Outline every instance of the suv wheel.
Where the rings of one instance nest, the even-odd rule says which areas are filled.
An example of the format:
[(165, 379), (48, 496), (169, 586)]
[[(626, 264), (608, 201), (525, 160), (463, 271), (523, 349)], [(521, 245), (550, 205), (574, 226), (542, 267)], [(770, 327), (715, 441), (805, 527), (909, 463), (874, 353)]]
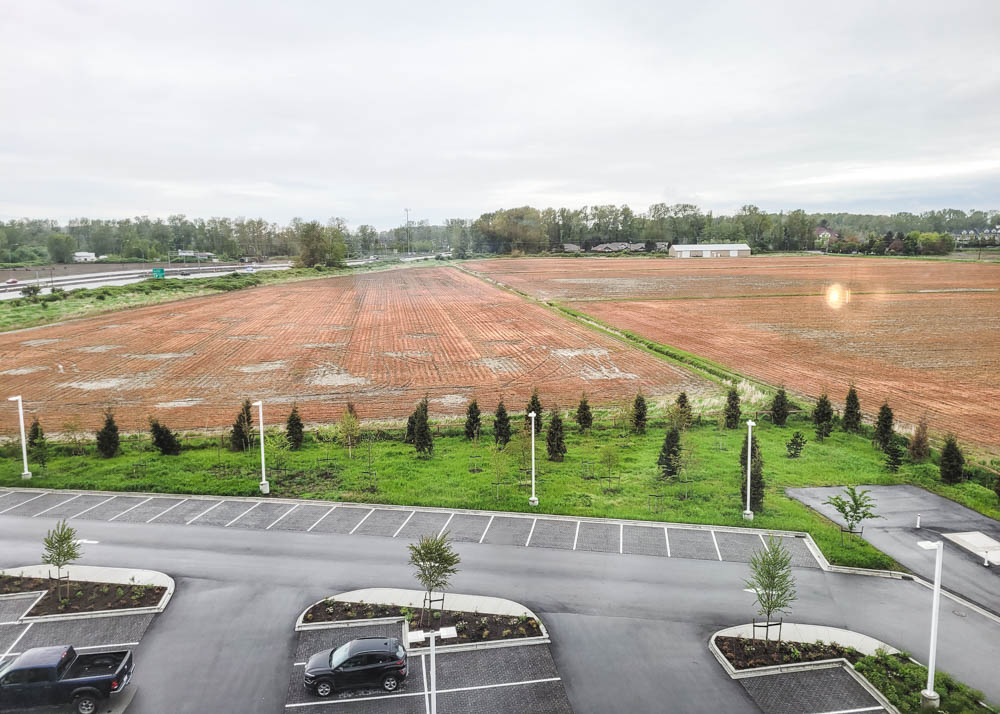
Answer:
[(319, 697), (328, 697), (333, 693), (334, 689), (332, 683), (328, 680), (320, 680), (316, 685), (316, 692)]
[(399, 685), (399, 681), (397, 675), (390, 674), (383, 677), (382, 682), (382, 687), (385, 691), (389, 692), (393, 692), (397, 689)]
[(97, 709), (97, 699), (91, 695), (83, 695), (78, 697), (77, 697), (74, 703), (75, 711), (79, 714), (94, 714)]

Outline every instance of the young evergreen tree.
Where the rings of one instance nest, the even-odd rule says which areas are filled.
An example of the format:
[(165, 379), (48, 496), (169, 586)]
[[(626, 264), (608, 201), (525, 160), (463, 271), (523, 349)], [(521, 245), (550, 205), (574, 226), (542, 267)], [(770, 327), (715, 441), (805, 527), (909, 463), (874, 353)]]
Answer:
[(104, 413), (105, 419), (103, 427), (98, 431), (96, 436), (97, 450), (104, 458), (110, 458), (114, 456), (118, 453), (120, 445), (119, 431), (115, 422), (112, 409), (109, 406)]
[[(741, 449), (739, 462), (741, 471), (744, 477), (746, 476), (747, 454), (747, 438), (745, 434), (743, 440)], [(760, 459), (761, 456), (758, 439), (756, 434), (754, 434), (752, 440), (752, 448), (751, 463), (753, 459)]]
[(666, 433), (657, 461), (660, 472), (662, 478), (667, 479), (671, 478), (677, 475), (679, 467), (679, 462), (681, 438), (679, 429), (675, 427), (671, 427)]
[(789, 458), (798, 458), (801, 454), (807, 441), (803, 434), (799, 431), (795, 431), (792, 436), (792, 437), (786, 444), (786, 450)]
[(584, 432), (592, 427), (593, 418), (587, 398), (586, 393), (583, 393), (580, 400), (576, 414), (575, 419), (581, 432)]
[[(44, 467), (47, 463), (49, 451), (48, 450), (49, 446), (40, 425), (33, 444), (29, 442), (28, 451), (31, 459)], [(33, 426), (38, 423), (36, 420)]]
[(941, 451), (940, 468), (941, 477), (944, 482), (950, 484), (956, 484), (962, 481), (964, 472), (964, 467), (965, 459), (960, 449), (955, 436), (948, 434), (945, 439), (945, 443)]
[(724, 414), (725, 422), (725, 428), (730, 429), (734, 429), (738, 428), (741, 415), (740, 399), (739, 394), (735, 386), (732, 386), (729, 390), (727, 396), (727, 401)]
[(43, 429), (37, 416), (33, 420), (30, 426), (27, 439), (27, 447), (29, 450), (34, 447), (38, 439), (44, 438), (44, 434)]
[(502, 447), (506, 445), (510, 441), (511, 433), (510, 419), (502, 400), (498, 404), (494, 416), (494, 422), (493, 427), (495, 443)]
[(162, 455), (178, 455), (182, 449), (176, 434), (165, 426), (159, 423), (156, 419), (150, 418), (150, 428), (153, 445), (159, 450)]
[(646, 430), (648, 411), (646, 400), (642, 394), (638, 393), (634, 400), (631, 412), (631, 423), (633, 431), (637, 434), (644, 434)]
[(465, 439), (470, 440), (477, 439), (478, 437), (481, 425), (481, 416), (477, 401), (475, 399), (468, 403), (467, 414), (464, 430)]
[(562, 461), (566, 452), (566, 448), (564, 440), (563, 423), (558, 411), (553, 411), (548, 429), (546, 446), (549, 460), (554, 461)]
[(356, 408), (353, 402), (348, 401), (346, 405), (346, 409), (347, 413), (351, 414), (354, 419), (360, 421)]
[(413, 444), (415, 437), (416, 411), (415, 411), (408, 416), (406, 431), (404, 438), (404, 443)]
[(530, 430), (530, 420), (527, 415), (532, 412), (536, 414), (535, 421), (535, 429), (536, 433), (541, 433), (543, 429), (542, 412), (542, 406), (540, 402), (538, 391), (536, 387), (533, 391), (525, 412), (525, 430)]
[(926, 416), (922, 416), (919, 421), (913, 438), (910, 442), (908, 449), (908, 455), (912, 463), (918, 463), (926, 460), (930, 455), (930, 450), (929, 439), (927, 429), (928, 426)]
[(249, 449), (253, 442), (253, 424), (251, 408), (251, 403), (249, 399), (245, 399), (230, 434), (230, 449), (234, 451), (245, 451)]
[(874, 435), (874, 442), (878, 448), (885, 450), (893, 438), (894, 431), (893, 426), (894, 416), (892, 411), (887, 402), (882, 405), (879, 412)]
[(297, 450), (301, 447), (304, 437), (303, 423), (301, 418), (297, 409), (297, 405), (293, 403), (293, 407), (286, 421), (286, 434), (290, 449)]
[(692, 409), (690, 405), (688, 397), (685, 392), (682, 391), (677, 397), (675, 401), (680, 423), (682, 428), (688, 428), (692, 422)]
[(786, 390), (781, 386), (772, 400), (771, 408), (772, 420), (775, 425), (780, 426), (785, 426), (789, 413), (789, 403), (787, 397)]
[(897, 472), (903, 461), (903, 451), (898, 442), (893, 438), (887, 446), (885, 450), (885, 465), (888, 470), (893, 473)]
[(429, 407), (428, 398), (425, 396), (418, 405), (414, 413), (414, 445), (417, 453), (429, 456), (433, 454), (433, 436), (431, 432), (429, 421)]
[(812, 418), (817, 436), (817, 440), (821, 441), (832, 433), (833, 417), (834, 415), (831, 403), (826, 393), (824, 391), (812, 413)]
[[(752, 512), (759, 512), (762, 510), (764, 498), (764, 488), (765, 484), (763, 476), (763, 463), (761, 458), (759, 454), (751, 456), (751, 484), (750, 505)], [(741, 480), (741, 503), (746, 504), (746, 489), (747, 485), (744, 462)]]
[(862, 416), (858, 396), (855, 388), (852, 384), (846, 397), (845, 408), (842, 423), (843, 430), (849, 432), (858, 432), (860, 429)]

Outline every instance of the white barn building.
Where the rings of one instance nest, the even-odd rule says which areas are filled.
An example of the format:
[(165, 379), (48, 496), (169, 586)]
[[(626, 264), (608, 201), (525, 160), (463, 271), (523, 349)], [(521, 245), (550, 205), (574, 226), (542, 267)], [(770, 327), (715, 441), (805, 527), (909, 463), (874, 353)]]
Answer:
[(752, 254), (750, 247), (744, 243), (735, 243), (731, 244), (675, 244), (668, 249), (671, 257), (687, 258), (710, 257), (748, 257)]

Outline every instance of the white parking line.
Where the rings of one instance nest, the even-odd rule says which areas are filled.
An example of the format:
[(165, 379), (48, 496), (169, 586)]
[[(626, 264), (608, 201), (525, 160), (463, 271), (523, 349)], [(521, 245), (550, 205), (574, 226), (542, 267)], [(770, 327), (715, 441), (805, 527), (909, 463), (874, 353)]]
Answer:
[(171, 506), (161, 512), (156, 514), (146, 521), (147, 524), (150, 523), (161, 516), (186, 502), (191, 499), (186, 498)]
[(409, 515), (400, 526), (394, 533), (392, 537), (395, 538), (401, 531), (406, 525), (413, 516), (416, 511), (411, 511)]
[(206, 514), (215, 508), (219, 506), (225, 501), (219, 500), (211, 506), (206, 509), (187, 521), (186, 521), (185, 525), (189, 525), (202, 516)]
[(264, 530), (269, 530), (293, 511), (297, 509), (300, 504), (295, 504), (285, 512), (269, 525)]
[(348, 535), (352, 535), (368, 518), (374, 511), (376, 509), (372, 508), (351, 530)]
[(671, 557), (671, 553), (670, 548), (668, 531), (667, 527), (664, 527), (664, 533), (666, 545), (667, 553), (667, 557)]
[(14, 492), (12, 491), (7, 491), (1, 494), (0, 495), (0, 499), (1, 499), (12, 494)]
[(881, 706), (874, 706), (872, 707), (857, 708), (844, 710), (831, 711), (816, 713), (819, 714), (859, 714), (865, 712), (883, 712), (886, 710)]
[(144, 504), (151, 500), (154, 497), (149, 497), (144, 500), (137, 504), (136, 504), (122, 512), (109, 519), (108, 523), (109, 522), (113, 521), (119, 517)]
[(532, 525), (528, 537), (526, 541), (525, 547), (529, 547), (531, 539), (537, 521), (537, 517), (532, 521)]
[(256, 508), (261, 505), (262, 501), (259, 501), (246, 510), (226, 524), (224, 527), (228, 528), (231, 525)]
[(488, 523), (482, 534), (479, 540), (479, 544), (483, 543), (484, 538), (490, 527), (495, 517), (491, 515)]
[(118, 497), (116, 496), (111, 496), (90, 507), (70, 517), (70, 519), (74, 519), (79, 517), (88, 512)]
[[(286, 704), (286, 709), (314, 706), (328, 706), (397, 698), (424, 696), (427, 700), (427, 692), (407, 692), (398, 694), (371, 696), (360, 696), (347, 699), (314, 701)], [(511, 682), (444, 689), (437, 689), (438, 695), (444, 694), (500, 688), (561, 681), (560, 676), (540, 679)]]
[(0, 659), (4, 658), (11, 654), (14, 648), (28, 631), (34, 623), (28, 623), (24, 630), (20, 634), (14, 641), (6, 651)]
[(624, 523), (620, 524), (620, 542), (619, 553), (623, 555), (623, 531)]
[(0, 514), (4, 513), (25, 504), (35, 500), (45, 495), (47, 495), (44, 493), (38, 495), (13, 506), (7, 508), (0, 512)]
[(441, 529), (437, 537), (440, 538), (445, 531), (447, 527), (450, 523), (454, 515), (453, 511), (449, 516), (444, 525)]
[(575, 533), (572, 550), (575, 551), (577, 546), (577, 544), (580, 528), (581, 522), (577, 520), (576, 525)]
[(60, 506), (70, 502), (84, 494), (78, 494), (59, 503), (35, 514), (31, 517), (36, 517), (48, 512)]
[(762, 534), (758, 534), (759, 537), (763, 545), (765, 551), (769, 550), (767, 543), (764, 539)]
[(427, 683), (427, 677), (425, 663), (425, 655), (421, 653), (421, 667), (423, 678), (423, 691), (425, 707), (425, 714), (429, 714), (430, 708), (429, 693)]
[(712, 529), (711, 533), (719, 561), (722, 561), (721, 553), (719, 549), (715, 531)]
[(308, 528), (306, 532), (310, 532), (338, 506), (334, 505), (329, 508), (314, 524)]

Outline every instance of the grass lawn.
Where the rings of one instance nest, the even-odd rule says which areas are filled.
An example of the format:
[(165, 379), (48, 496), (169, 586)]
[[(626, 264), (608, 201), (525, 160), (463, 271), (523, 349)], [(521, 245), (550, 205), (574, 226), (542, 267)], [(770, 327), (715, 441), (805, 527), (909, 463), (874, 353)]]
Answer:
[[(546, 460), (544, 434), (535, 443), (541, 513), (743, 526), (740, 495), (741, 471), (737, 463), (745, 431), (720, 430), (714, 425), (696, 425), (684, 433), (684, 446), (690, 455), (686, 475), (676, 482), (664, 482), (657, 478), (656, 462), (664, 432), (663, 422), (652, 418), (646, 435), (622, 437), (609, 420), (597, 419), (593, 430), (582, 436), (567, 418), (566, 460), (557, 463)], [(519, 472), (523, 450), (515, 438), (500, 469), (507, 484), (495, 498), (496, 470), (486, 438), (480, 445), (463, 440), (459, 423), (440, 425), (432, 458), (419, 458), (398, 429), (381, 430), (371, 449), (378, 490), (367, 491), (368, 447), (362, 444), (350, 459), (342, 445), (320, 443), (311, 433), (300, 451), (269, 454), (268, 464), (289, 469), (270, 473), (273, 496), (527, 512), (530, 472)], [(810, 423), (792, 418), (784, 429), (763, 422), (755, 431), (761, 445), (767, 487), (764, 508), (753, 523), (754, 527), (808, 531), (832, 563), (878, 568), (898, 567), (892, 560), (861, 540), (842, 544), (839, 527), (784, 494), (784, 488), (792, 486), (915, 483), (998, 519), (997, 497), (991, 490), (970, 481), (954, 487), (941, 484), (934, 464), (905, 464), (896, 475), (884, 470), (882, 454), (872, 447), (867, 437), (836, 432), (822, 443), (816, 443)], [(83, 445), (84, 455), (71, 455), (69, 444), (51, 444), (48, 466), (31, 465), (37, 476), (28, 485), (20, 480), (20, 449), (12, 442), (1, 448), (0, 485), (251, 496), (258, 495), (259, 450), (236, 454), (221, 447), (219, 438), (188, 437), (180, 456), (162, 456), (153, 451), (147, 435), (134, 435), (122, 441), (122, 454), (112, 459), (99, 458), (92, 443)], [(621, 488), (608, 493), (600, 476), (608, 471), (598, 462), (602, 448), (614, 443), (621, 462), (614, 472), (621, 475)], [(797, 428), (810, 439), (800, 459), (788, 459), (784, 446)], [(664, 494), (662, 512), (653, 514), (647, 507), (648, 494)], [(585, 478), (583, 461), (593, 461), (594, 478)], [(481, 462), (481, 473), (469, 473), (472, 461)]]

